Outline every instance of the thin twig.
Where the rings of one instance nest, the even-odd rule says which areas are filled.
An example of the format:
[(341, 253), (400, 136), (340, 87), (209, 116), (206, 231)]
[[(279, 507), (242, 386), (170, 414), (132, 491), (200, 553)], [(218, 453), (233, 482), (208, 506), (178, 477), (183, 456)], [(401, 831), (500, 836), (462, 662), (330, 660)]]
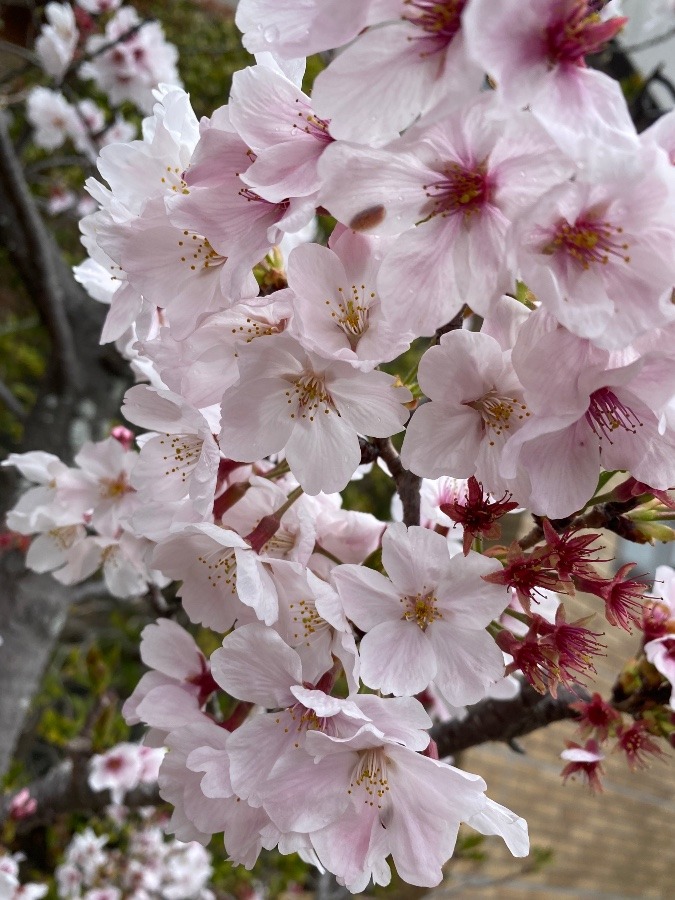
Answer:
[(631, 45), (626, 46), (622, 45), (622, 51), (625, 53), (631, 53), (640, 51), (657, 45), (675, 36), (675, 26), (674, 26), (659, 35)]

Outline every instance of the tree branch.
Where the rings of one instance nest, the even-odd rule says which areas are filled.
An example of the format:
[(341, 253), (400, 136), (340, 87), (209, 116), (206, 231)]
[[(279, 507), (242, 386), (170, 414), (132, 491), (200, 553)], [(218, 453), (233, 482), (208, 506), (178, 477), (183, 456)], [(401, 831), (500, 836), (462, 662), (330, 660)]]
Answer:
[(33, 270), (33, 278), (38, 288), (34, 295), (37, 308), (52, 340), (57, 386), (63, 390), (72, 388), (77, 383), (79, 375), (78, 358), (72, 333), (65, 311), (65, 293), (51, 252), (51, 239), (39, 214), (34, 200), (26, 183), (21, 164), (14, 150), (9, 134), (6, 114), (0, 111), (0, 183), (12, 205)]
[[(16, 822), (17, 833), (25, 833), (53, 821), (57, 815), (68, 813), (93, 813), (102, 812), (112, 802), (109, 790), (93, 792), (88, 783), (89, 756), (77, 755), (61, 762), (41, 778), (29, 785), (30, 796), (37, 802), (37, 808), (34, 814)], [(124, 805), (130, 808), (159, 805), (163, 802), (159, 795), (157, 783), (141, 785), (124, 796)], [(0, 826), (10, 818), (11, 801), (18, 791), (0, 801)]]
[(575, 718), (577, 714), (570, 708), (570, 704), (579, 700), (590, 700), (590, 694), (578, 684), (574, 693), (563, 687), (559, 688), (557, 698), (540, 694), (527, 683), (522, 683), (519, 695), (509, 700), (486, 699), (470, 708), (466, 718), (437, 724), (430, 732), (437, 745), (440, 759), (489, 741), (511, 743), (516, 739), (557, 721)]
[(420, 492), (421, 478), (403, 467), (399, 455), (390, 439), (374, 439), (379, 455), (388, 467), (395, 482), (397, 491), (400, 497), (403, 508), (403, 521), (407, 526), (420, 524)]

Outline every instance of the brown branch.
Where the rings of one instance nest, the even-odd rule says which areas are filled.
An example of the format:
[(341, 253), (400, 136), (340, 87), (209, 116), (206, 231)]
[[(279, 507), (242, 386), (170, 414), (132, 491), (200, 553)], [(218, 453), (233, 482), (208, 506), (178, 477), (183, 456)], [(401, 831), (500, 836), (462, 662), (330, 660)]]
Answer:
[(557, 721), (575, 718), (577, 713), (570, 709), (570, 704), (579, 700), (589, 700), (590, 696), (584, 688), (577, 685), (574, 693), (563, 687), (559, 688), (557, 698), (540, 694), (527, 683), (523, 683), (519, 695), (509, 700), (486, 699), (470, 708), (467, 717), (460, 721), (454, 720), (436, 725), (430, 732), (437, 745), (440, 759), (489, 741), (503, 742), (508, 744), (523, 736)]
[(26, 183), (21, 164), (15, 152), (9, 134), (6, 114), (0, 111), (0, 183), (6, 194), (21, 229), (21, 239), (30, 258), (36, 284), (39, 289), (34, 297), (38, 311), (49, 332), (52, 342), (57, 384), (63, 390), (71, 388), (77, 383), (79, 372), (78, 358), (72, 333), (65, 311), (65, 291), (51, 251), (52, 241), (39, 214), (34, 200)]
[(396, 489), (400, 497), (403, 508), (403, 521), (407, 526), (420, 524), (420, 492), (421, 478), (403, 467), (399, 455), (390, 439), (383, 439), (375, 439), (374, 443), (378, 450), (379, 455), (388, 467), (396, 485)]
[[(16, 830), (20, 833), (26, 833), (37, 827), (50, 823), (59, 815), (69, 813), (93, 813), (102, 812), (112, 802), (109, 790), (93, 792), (88, 783), (89, 756), (77, 754), (60, 763), (45, 775), (28, 786), (30, 795), (37, 803), (37, 808), (34, 814), (16, 822)], [(124, 804), (130, 809), (161, 804), (157, 783), (142, 785), (125, 795)], [(0, 826), (10, 818), (11, 801), (18, 791), (0, 801)]]

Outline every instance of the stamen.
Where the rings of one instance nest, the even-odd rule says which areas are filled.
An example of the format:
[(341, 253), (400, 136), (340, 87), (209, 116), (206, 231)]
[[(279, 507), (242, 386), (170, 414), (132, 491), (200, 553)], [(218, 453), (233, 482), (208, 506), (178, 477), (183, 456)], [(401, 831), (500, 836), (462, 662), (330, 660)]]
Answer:
[(341, 415), (337, 409), (330, 394), (326, 389), (323, 380), (313, 373), (302, 376), (293, 382), (292, 388), (285, 392), (288, 404), (294, 409), (290, 414), (291, 419), (301, 418), (313, 422), (318, 411), (322, 410), (325, 415), (334, 412), (339, 416)]
[[(497, 389), (493, 389), (477, 400), (464, 404), (479, 412), (483, 420), (484, 428), (491, 430), (495, 436), (499, 436), (510, 429), (512, 424), (511, 417), (520, 420), (530, 416), (527, 406), (515, 398), (498, 395)], [(494, 440), (489, 440), (490, 446), (494, 446)]]
[(444, 178), (436, 182), (422, 186), (431, 201), (427, 219), (439, 215), (443, 217), (462, 212), (467, 220), (490, 201), (491, 186), (487, 173), (487, 166), (485, 162), (478, 164), (471, 169), (453, 161), (446, 164), (442, 171)]
[(203, 444), (203, 440), (195, 435), (166, 435), (166, 439), (161, 439), (160, 443), (168, 453), (162, 458), (169, 466), (164, 474), (168, 476), (179, 472), (183, 483), (187, 480), (200, 457)]
[(330, 314), (340, 328), (345, 334), (352, 350), (356, 350), (359, 340), (369, 327), (369, 310), (376, 297), (375, 292), (366, 292), (366, 286), (353, 284), (350, 291), (351, 296), (346, 299), (343, 287), (338, 287), (339, 297), (338, 301), (326, 300), (325, 305), (335, 307)]
[(587, 421), (595, 435), (600, 439), (605, 438), (612, 444), (611, 436), (613, 432), (620, 428), (635, 435), (638, 427), (642, 427), (642, 423), (632, 410), (618, 399), (611, 389), (604, 387), (591, 394), (590, 404), (585, 416)]
[(631, 258), (626, 253), (630, 244), (616, 237), (623, 234), (623, 228), (606, 221), (601, 221), (588, 217), (580, 216), (573, 225), (564, 220), (558, 224), (552, 238), (543, 247), (541, 252), (549, 256), (561, 251), (587, 271), (593, 263), (605, 265), (614, 257), (630, 264)]
[(546, 28), (544, 34), (547, 55), (551, 67), (560, 64), (572, 64), (584, 67), (586, 55), (600, 52), (608, 41), (612, 40), (620, 32), (627, 21), (626, 17), (619, 17), (603, 20), (595, 8), (598, 5), (591, 0), (577, 0), (568, 14), (563, 18), (549, 24)]
[(443, 618), (442, 614), (436, 607), (437, 597), (430, 591), (426, 593), (420, 592), (413, 596), (409, 595), (399, 599), (405, 608), (402, 618), (407, 621), (413, 621), (422, 631), (426, 631), (427, 628), (432, 622)]
[(370, 806), (377, 805), (378, 809), (382, 809), (386, 793), (390, 790), (387, 777), (387, 765), (389, 761), (381, 748), (360, 751), (359, 760), (353, 772), (348, 795), (360, 790), (365, 792), (364, 803)]
[(419, 40), (423, 49), (419, 52), (422, 57), (429, 56), (444, 50), (452, 41), (461, 27), (461, 14), (467, 0), (404, 0), (404, 6), (411, 10), (402, 16), (403, 20), (409, 22), (419, 28), (424, 33), (417, 38), (410, 37), (409, 40)]
[(232, 594), (236, 593), (236, 558), (233, 550), (229, 548), (218, 547), (218, 548), (209, 553), (200, 555), (197, 559), (207, 570), (207, 579), (210, 585), (214, 588), (218, 587), (220, 582), (224, 579), (225, 585), (229, 585)]

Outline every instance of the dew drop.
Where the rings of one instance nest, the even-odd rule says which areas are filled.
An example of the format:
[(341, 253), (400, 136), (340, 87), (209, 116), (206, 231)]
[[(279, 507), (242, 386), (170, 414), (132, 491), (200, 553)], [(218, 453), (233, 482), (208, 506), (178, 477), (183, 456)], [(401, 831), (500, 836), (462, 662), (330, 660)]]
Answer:
[(263, 37), (266, 42), (271, 44), (276, 41), (279, 37), (279, 30), (275, 25), (271, 25), (263, 29)]

